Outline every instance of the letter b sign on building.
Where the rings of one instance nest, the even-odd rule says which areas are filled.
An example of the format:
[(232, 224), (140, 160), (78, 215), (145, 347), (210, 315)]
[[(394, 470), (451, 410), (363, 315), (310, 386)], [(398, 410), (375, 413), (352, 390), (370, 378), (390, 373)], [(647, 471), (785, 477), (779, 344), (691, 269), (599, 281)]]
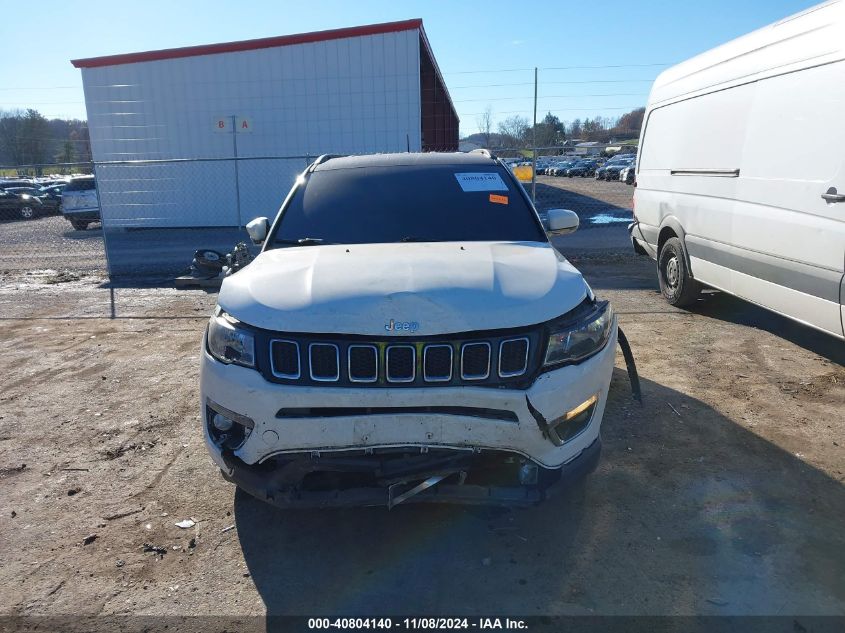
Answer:
[(214, 132), (227, 133), (231, 133), (233, 124), (235, 133), (252, 133), (253, 123), (251, 117), (227, 115), (214, 117), (213, 128)]

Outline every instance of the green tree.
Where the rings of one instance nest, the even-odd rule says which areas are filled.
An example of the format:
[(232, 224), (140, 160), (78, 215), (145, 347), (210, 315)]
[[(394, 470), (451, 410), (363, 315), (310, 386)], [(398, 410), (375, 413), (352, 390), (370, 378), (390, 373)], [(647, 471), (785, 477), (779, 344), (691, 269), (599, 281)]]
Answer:
[(73, 141), (67, 140), (63, 142), (61, 152), (56, 156), (58, 162), (67, 163), (73, 162), (74, 158), (74, 146)]
[(51, 139), (48, 121), (37, 111), (33, 109), (28, 109), (23, 117), (21, 129), (23, 153), (23, 162), (33, 164), (46, 163), (48, 155), (48, 149)]

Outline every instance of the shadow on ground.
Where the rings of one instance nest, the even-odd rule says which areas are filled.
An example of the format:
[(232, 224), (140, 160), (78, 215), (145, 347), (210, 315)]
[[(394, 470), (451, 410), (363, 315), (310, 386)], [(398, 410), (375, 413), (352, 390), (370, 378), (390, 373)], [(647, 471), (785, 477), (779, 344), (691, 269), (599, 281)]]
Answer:
[(694, 313), (731, 323), (748, 326), (767, 331), (829, 360), (845, 365), (845, 343), (829, 335), (798, 323), (747, 301), (716, 290), (707, 290), (691, 309)]
[[(805, 614), (840, 613), (845, 605), (845, 538), (840, 521), (845, 514), (845, 491), (842, 484), (727, 419), (704, 403), (649, 380), (643, 380), (645, 404), (642, 408), (631, 401), (625, 372), (616, 369), (603, 430), (605, 449), (600, 467), (582, 485), (533, 509), (497, 511), (445, 506), (411, 506), (386, 509), (282, 511), (237, 491), (234, 505), (238, 534), (248, 568), (270, 615), (297, 614), (536, 614)], [(665, 405), (672, 401), (680, 417)]]

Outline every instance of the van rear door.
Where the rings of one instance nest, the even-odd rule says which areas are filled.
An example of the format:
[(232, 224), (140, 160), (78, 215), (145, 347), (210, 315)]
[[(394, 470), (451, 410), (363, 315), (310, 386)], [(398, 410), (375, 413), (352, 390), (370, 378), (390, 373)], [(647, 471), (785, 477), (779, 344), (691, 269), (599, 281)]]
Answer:
[(733, 291), (738, 295), (838, 336), (843, 336), (842, 284), (845, 273), (845, 195), (844, 127), (840, 118), (845, 109), (845, 60), (759, 80), (747, 123), (741, 171), (737, 184), (732, 232)]

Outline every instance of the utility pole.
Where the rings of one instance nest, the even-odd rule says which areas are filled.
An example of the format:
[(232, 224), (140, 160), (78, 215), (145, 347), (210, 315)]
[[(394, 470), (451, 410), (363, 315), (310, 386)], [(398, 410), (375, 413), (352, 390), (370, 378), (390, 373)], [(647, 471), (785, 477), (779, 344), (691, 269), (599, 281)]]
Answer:
[(532, 200), (536, 205), (536, 175), (537, 153), (536, 131), (537, 121), (537, 105), (538, 83), (538, 68), (535, 66), (534, 81), (534, 106), (533, 117), (532, 140), (533, 150), (532, 173)]

